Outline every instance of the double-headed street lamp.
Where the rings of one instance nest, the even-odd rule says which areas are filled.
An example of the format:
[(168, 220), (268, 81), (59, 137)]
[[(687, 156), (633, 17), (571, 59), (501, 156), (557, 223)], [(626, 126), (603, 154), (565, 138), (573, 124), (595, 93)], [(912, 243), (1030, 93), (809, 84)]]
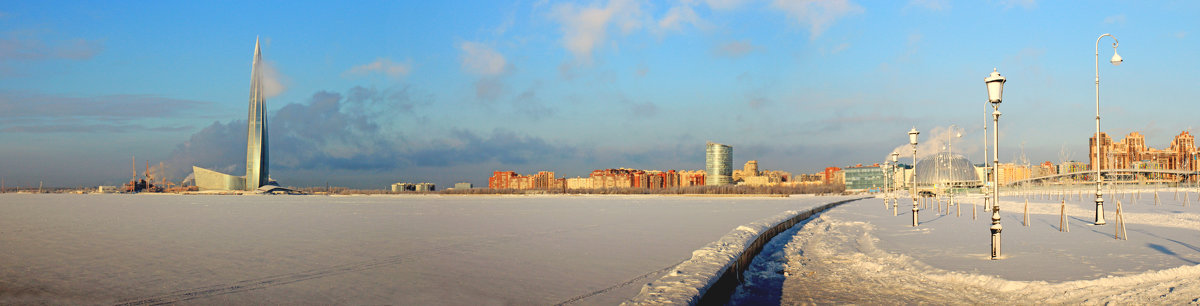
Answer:
[[(891, 168), (892, 176), (892, 180), (893, 186), (895, 183), (895, 171), (898, 164), (898, 159), (899, 153), (893, 152), (890, 154), (893, 167)], [(892, 205), (894, 216), (898, 216), (898, 201), (897, 197), (893, 196)]]
[(1002, 76), (995, 70), (985, 79), (988, 95), (988, 101), (992, 104), (993, 110), (994, 129), (993, 150), (993, 163), (992, 224), (990, 228), (992, 241), (991, 256), (991, 260), (998, 260), (1001, 253), (1001, 232), (1002, 228), (1000, 221), (998, 195), (998, 158), (998, 119), (1001, 114), (998, 110), (998, 106), (1002, 101), (1002, 96), (1003, 88), (1006, 78)]
[(916, 166), (917, 162), (916, 158), (918, 139), (919, 132), (913, 127), (908, 133), (913, 154), (912, 156), (913, 164), (913, 170), (910, 191), (913, 200), (912, 213), (912, 226), (915, 227), (919, 225), (918, 210), (918, 202), (916, 186), (917, 184), (916, 178), (917, 170)]
[(1118, 42), (1115, 36), (1106, 33), (1098, 37), (1096, 41), (1095, 58), (1095, 86), (1096, 102), (1095, 106), (1096, 112), (1096, 132), (1094, 140), (1095, 144), (1095, 160), (1093, 164), (1095, 171), (1096, 192), (1095, 201), (1096, 205), (1095, 218), (1095, 225), (1102, 225), (1106, 224), (1104, 217), (1103, 199), (1101, 188), (1102, 180), (1101, 182), (1100, 135), (1099, 93), (1098, 54), (1099, 56), (1098, 48), (1099, 42), (1104, 36), (1112, 37), (1113, 41), (1114, 54), (1110, 61), (1115, 66), (1120, 65), (1123, 61), (1122, 57), (1117, 53)]

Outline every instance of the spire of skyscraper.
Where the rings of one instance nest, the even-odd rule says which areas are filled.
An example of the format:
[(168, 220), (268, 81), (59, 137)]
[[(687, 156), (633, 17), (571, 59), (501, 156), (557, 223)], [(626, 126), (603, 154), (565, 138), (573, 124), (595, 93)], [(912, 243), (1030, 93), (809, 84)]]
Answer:
[(261, 62), (261, 52), (259, 40), (256, 36), (256, 42), (252, 68), (252, 75), (249, 101), (248, 130), (245, 186), (246, 190), (254, 190), (268, 182), (269, 178), (268, 163), (269, 165), (267, 122), (267, 116), (265, 108), (265, 99), (263, 93), (262, 72), (260, 68)]

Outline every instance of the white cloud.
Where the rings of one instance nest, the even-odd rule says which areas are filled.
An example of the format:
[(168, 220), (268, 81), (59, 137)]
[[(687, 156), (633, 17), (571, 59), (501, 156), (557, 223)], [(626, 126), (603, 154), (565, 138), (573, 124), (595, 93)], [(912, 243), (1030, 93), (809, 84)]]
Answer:
[(264, 98), (270, 98), (278, 95), (285, 91), (287, 87), (284, 83), (287, 83), (287, 78), (278, 71), (275, 67), (274, 62), (264, 60), (259, 67), (262, 71), (263, 78), (261, 80), (263, 88), (263, 92)]
[(1181, 39), (1185, 38), (1188, 34), (1188, 32), (1186, 31), (1181, 31), (1183, 30), (1176, 32), (1174, 35), (1174, 37)]
[(630, 0), (611, 0), (601, 7), (597, 6), (579, 7), (569, 3), (556, 5), (551, 15), (560, 23), (563, 35), (562, 42), (565, 48), (572, 53), (577, 60), (590, 63), (593, 51), (607, 40), (609, 24), (615, 24), (623, 33), (627, 34), (640, 27), (642, 23), (642, 16), (640, 3)]
[(480, 43), (470, 42), (462, 42), (459, 47), (462, 52), (461, 59), (461, 65), (463, 70), (470, 73), (482, 76), (494, 76), (499, 75), (507, 71), (509, 67), (505, 57), (486, 45)]
[(398, 77), (407, 76), (411, 70), (411, 65), (409, 62), (401, 63), (396, 63), (386, 58), (379, 58), (373, 62), (366, 64), (354, 67), (346, 71), (343, 75), (364, 75), (372, 73), (382, 73), (392, 77)]
[(9, 31), (0, 37), (0, 62), (11, 60), (39, 60), (58, 59), (87, 60), (100, 53), (104, 48), (104, 40), (87, 40), (80, 38), (61, 40), (43, 40), (41, 32), (25, 30)]
[(701, 21), (691, 6), (685, 5), (680, 5), (671, 8), (658, 22), (658, 31), (664, 31), (681, 30), (684, 24), (691, 24), (694, 26), (699, 25)]
[(1109, 24), (1124, 24), (1126, 20), (1126, 16), (1123, 14), (1117, 14), (1119, 15), (1109, 16), (1104, 19), (1104, 23)]
[(790, 17), (795, 19), (799, 24), (810, 26), (810, 38), (814, 39), (819, 36), (835, 22), (839, 19), (846, 16), (863, 12), (864, 8), (847, 0), (774, 0), (771, 6), (784, 12)]

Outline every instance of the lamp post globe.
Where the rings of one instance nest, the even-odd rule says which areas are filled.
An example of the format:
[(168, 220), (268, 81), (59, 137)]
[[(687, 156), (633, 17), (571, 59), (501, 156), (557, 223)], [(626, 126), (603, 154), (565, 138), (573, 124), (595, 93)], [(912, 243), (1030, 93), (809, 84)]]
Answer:
[(999, 104), (1002, 100), (1003, 88), (1006, 78), (1000, 75), (994, 67), (994, 71), (985, 79), (985, 84), (987, 85), (988, 101), (994, 104)]
[(915, 127), (913, 127), (908, 133), (910, 141), (910, 144), (914, 146), (918, 144), (918, 136), (920, 132), (915, 129)]
[[(1118, 66), (1123, 62), (1123, 58), (1118, 54), (1116, 49), (1117, 49), (1118, 44), (1115, 42), (1113, 43), (1114, 53), (1114, 54), (1110, 61), (1114, 66)], [(1115, 40), (1115, 36), (1114, 39)]]

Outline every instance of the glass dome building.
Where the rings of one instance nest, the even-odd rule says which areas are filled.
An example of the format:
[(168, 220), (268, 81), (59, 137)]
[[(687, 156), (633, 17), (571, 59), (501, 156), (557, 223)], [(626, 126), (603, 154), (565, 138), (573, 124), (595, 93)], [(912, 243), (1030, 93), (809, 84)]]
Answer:
[(961, 155), (942, 152), (922, 159), (915, 165), (917, 188), (924, 190), (930, 190), (936, 193), (947, 188), (959, 189), (970, 188), (977, 188), (982, 186), (982, 181), (979, 177), (973, 164)]

